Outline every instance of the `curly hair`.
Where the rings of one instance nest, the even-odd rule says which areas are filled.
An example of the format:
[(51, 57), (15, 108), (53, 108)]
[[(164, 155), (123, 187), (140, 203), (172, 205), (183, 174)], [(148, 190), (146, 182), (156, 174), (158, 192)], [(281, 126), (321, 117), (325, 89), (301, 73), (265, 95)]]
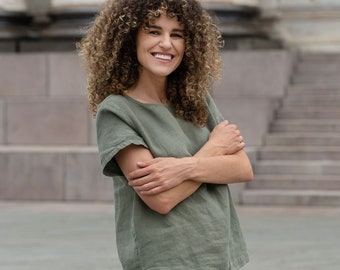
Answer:
[(197, 125), (202, 126), (206, 123), (208, 116), (207, 106), (205, 101), (215, 79), (220, 79), (221, 58), (219, 50), (224, 44), (218, 28), (211, 17), (197, 0), (109, 0), (104, 5), (101, 11), (96, 17), (89, 28), (88, 33), (78, 44), (79, 55), (83, 58), (88, 74), (87, 90), (91, 113), (96, 115), (98, 105), (110, 94), (122, 95), (137, 82), (139, 66), (136, 51), (136, 39), (138, 31), (143, 27), (147, 27), (152, 20), (159, 17), (161, 12), (165, 10), (168, 16), (177, 18), (184, 28), (185, 51), (183, 59), (179, 67), (168, 76), (167, 89), (167, 98), (174, 107), (176, 115)]

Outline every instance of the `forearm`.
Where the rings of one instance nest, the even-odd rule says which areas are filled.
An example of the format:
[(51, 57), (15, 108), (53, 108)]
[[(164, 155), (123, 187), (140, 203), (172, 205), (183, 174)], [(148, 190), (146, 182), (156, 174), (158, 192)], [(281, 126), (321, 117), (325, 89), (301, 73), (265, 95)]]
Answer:
[(238, 148), (243, 146), (237, 144), (232, 148), (233, 152), (230, 154), (224, 154), (221, 150), (222, 147), (214, 143), (209, 140), (193, 157), (177, 158), (158, 158), (152, 159), (142, 162), (138, 162), (139, 169), (133, 171), (128, 175), (129, 183), (135, 190), (141, 194), (148, 195), (152, 195), (172, 189), (189, 180), (194, 180), (201, 183), (207, 183), (224, 184), (237, 182), (248, 181), (252, 178), (252, 173), (251, 166), (246, 154)]
[[(151, 208), (163, 214), (167, 214), (169, 212), (178, 204), (183, 201), (190, 196), (200, 187), (203, 182), (190, 180), (187, 180), (172, 188), (162, 192), (152, 195), (143, 195), (142, 193), (138, 193), (149, 206)], [(194, 156), (196, 158), (205, 157), (203, 156), (213, 155), (213, 151), (208, 147), (203, 146)]]
[(204, 183), (225, 184), (251, 181), (253, 178), (253, 172), (251, 164), (247, 155), (244, 150), (245, 144), (241, 135), (240, 132), (235, 125), (229, 125), (228, 121), (224, 121), (217, 125), (210, 135), (209, 139), (198, 152), (194, 157), (189, 158), (193, 164), (187, 163), (191, 169), (189, 174), (187, 176), (188, 179)]
[[(205, 181), (197, 181), (189, 180), (185, 179), (182, 183), (170, 189), (157, 193), (150, 195), (144, 195), (143, 192), (137, 192), (143, 201), (147, 203), (149, 207), (158, 212), (163, 214), (167, 214), (169, 212), (177, 205), (193, 194), (201, 185)], [(200, 158), (211, 156), (212, 157), (217, 154), (208, 144), (205, 144), (194, 156), (195, 159), (200, 160)], [(192, 171), (195, 164), (189, 162), (185, 164), (190, 168), (188, 168), (188, 172)]]
[(190, 171), (188, 171), (187, 179), (188, 179), (203, 183), (226, 184), (251, 181), (253, 177), (253, 173), (251, 164), (245, 152), (242, 150), (232, 155), (228, 155), (204, 157), (196, 157), (190, 158), (193, 164)]
[(152, 209), (161, 214), (167, 214), (177, 205), (193, 194), (200, 186), (201, 182), (188, 180), (179, 185), (175, 187), (159, 193), (151, 195), (145, 195), (138, 192), (137, 193), (148, 206)]
[[(134, 188), (139, 197), (152, 209), (157, 212), (161, 214), (166, 214), (170, 211), (179, 203), (188, 197), (196, 191), (200, 187), (201, 183), (193, 181), (188, 180), (179, 185), (175, 187), (162, 192), (156, 192), (153, 194), (146, 194), (138, 190), (138, 188)], [(129, 182), (131, 184), (131, 175), (135, 170), (140, 171), (137, 166), (138, 162), (145, 160), (154, 160), (149, 150), (141, 146), (130, 145), (118, 153), (115, 158), (124, 174)]]

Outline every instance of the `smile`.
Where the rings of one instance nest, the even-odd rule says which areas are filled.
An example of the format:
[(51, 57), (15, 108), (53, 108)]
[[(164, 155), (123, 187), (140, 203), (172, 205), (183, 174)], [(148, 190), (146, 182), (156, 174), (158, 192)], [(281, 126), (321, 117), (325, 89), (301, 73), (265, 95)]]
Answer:
[(169, 62), (172, 58), (172, 55), (166, 54), (154, 53), (156, 54), (153, 54), (154, 57), (158, 59), (165, 60), (169, 60)]

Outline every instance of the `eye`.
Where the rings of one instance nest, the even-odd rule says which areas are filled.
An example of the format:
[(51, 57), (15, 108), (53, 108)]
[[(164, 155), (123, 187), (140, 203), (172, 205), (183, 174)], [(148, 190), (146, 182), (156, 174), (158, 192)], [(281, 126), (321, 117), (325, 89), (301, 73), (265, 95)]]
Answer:
[(170, 35), (172, 36), (170, 37), (177, 38), (184, 38), (183, 34), (178, 33), (174, 33)]
[(160, 35), (160, 32), (156, 30), (150, 30), (148, 33), (151, 35), (156, 36)]

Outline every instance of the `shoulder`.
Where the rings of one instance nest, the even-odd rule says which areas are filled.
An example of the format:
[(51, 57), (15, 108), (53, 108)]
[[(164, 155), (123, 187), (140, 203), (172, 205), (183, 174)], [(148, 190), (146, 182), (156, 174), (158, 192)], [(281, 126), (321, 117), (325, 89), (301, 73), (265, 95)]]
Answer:
[(206, 104), (209, 111), (211, 113), (215, 114), (216, 112), (217, 111), (218, 111), (217, 107), (213, 98), (209, 93), (206, 98)]
[(120, 95), (111, 95), (107, 97), (98, 105), (98, 107), (96, 117), (97, 124), (101, 123), (105, 123), (108, 121), (112, 122), (113, 121), (118, 121), (131, 122), (131, 118), (133, 118), (134, 114), (129, 105), (128, 102), (124, 96)]
[(124, 106), (127, 102), (125, 97), (121, 95), (108, 95), (98, 106), (98, 112), (103, 110), (114, 109), (118, 107), (124, 107)]
[(208, 107), (212, 106), (216, 106), (214, 101), (211, 95), (208, 93), (206, 97), (206, 102)]
[(124, 96), (120, 95), (111, 95), (107, 97), (98, 105), (97, 116), (97, 118), (101, 116), (102, 115), (115, 115), (119, 117), (123, 117), (124, 118), (135, 114), (128, 99)]
[(207, 107), (209, 111), (209, 120), (211, 120), (213, 121), (215, 125), (219, 123), (224, 120), (224, 118), (219, 109), (215, 103), (214, 99), (213, 98), (209, 93), (206, 98), (206, 101)]

